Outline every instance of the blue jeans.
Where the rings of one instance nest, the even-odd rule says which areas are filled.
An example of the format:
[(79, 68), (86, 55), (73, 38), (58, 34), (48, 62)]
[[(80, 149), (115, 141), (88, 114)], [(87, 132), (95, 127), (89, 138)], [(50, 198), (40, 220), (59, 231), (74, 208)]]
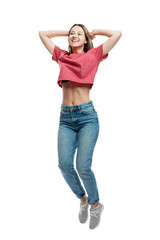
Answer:
[[(65, 180), (70, 187), (73, 192), (79, 199), (84, 197), (86, 195), (85, 190), (86, 190), (88, 197), (89, 204), (93, 205), (99, 202), (99, 195), (96, 181), (94, 173), (91, 169), (92, 159), (94, 149), (99, 133), (99, 122), (97, 113), (95, 109), (92, 101), (83, 104), (70, 106), (61, 105), (60, 119), (59, 123), (58, 136), (58, 165)], [(74, 156), (77, 148), (76, 161), (76, 171), (74, 165)], [(80, 179), (82, 180), (84, 187), (82, 185)]]

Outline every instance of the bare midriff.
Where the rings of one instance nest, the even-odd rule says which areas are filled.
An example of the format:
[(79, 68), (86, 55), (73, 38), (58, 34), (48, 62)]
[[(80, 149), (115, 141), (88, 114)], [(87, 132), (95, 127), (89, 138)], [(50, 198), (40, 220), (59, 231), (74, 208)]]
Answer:
[(91, 101), (90, 98), (89, 93), (90, 95), (90, 90), (91, 84), (86, 84), (78, 83), (71, 81), (67, 81), (62, 83), (63, 96), (62, 105), (70, 106), (73, 105), (78, 105)]

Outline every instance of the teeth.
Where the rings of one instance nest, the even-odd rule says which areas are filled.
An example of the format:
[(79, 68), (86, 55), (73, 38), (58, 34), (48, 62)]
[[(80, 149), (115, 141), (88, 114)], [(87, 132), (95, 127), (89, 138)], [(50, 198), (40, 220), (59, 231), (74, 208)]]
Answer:
[(72, 40), (72, 42), (78, 42), (78, 40)]

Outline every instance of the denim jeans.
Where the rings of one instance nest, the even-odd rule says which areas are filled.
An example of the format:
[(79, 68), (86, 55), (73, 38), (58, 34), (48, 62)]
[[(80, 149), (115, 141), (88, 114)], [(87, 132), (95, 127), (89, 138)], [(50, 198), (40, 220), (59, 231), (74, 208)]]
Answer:
[[(58, 137), (58, 165), (65, 180), (73, 192), (79, 199), (84, 197), (86, 195), (85, 190), (86, 190), (88, 196), (88, 200), (89, 204), (95, 204), (99, 202), (99, 195), (96, 181), (94, 173), (91, 169), (93, 152), (99, 133), (99, 122), (97, 113), (95, 109), (92, 101), (91, 101), (78, 105), (69, 106), (61, 105), (61, 109), (59, 122)], [(76, 153), (76, 170), (74, 167), (74, 161), (75, 151)], [(81, 180), (83, 184), (82, 187)]]

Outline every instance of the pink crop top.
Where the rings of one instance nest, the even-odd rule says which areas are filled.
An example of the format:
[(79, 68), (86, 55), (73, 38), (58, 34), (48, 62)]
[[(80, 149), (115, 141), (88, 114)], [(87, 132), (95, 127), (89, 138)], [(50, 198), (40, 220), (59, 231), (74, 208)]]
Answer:
[(99, 63), (108, 57), (108, 52), (103, 58), (103, 44), (102, 44), (97, 47), (91, 49), (84, 53), (75, 53), (71, 54), (67, 51), (60, 48), (56, 45), (55, 46), (52, 57), (52, 60), (56, 61), (59, 65), (60, 69), (60, 71), (57, 82), (60, 87), (62, 87), (62, 80), (69, 80), (74, 82), (91, 84), (91, 88), (92, 88), (94, 81), (95, 76), (98, 68)]

